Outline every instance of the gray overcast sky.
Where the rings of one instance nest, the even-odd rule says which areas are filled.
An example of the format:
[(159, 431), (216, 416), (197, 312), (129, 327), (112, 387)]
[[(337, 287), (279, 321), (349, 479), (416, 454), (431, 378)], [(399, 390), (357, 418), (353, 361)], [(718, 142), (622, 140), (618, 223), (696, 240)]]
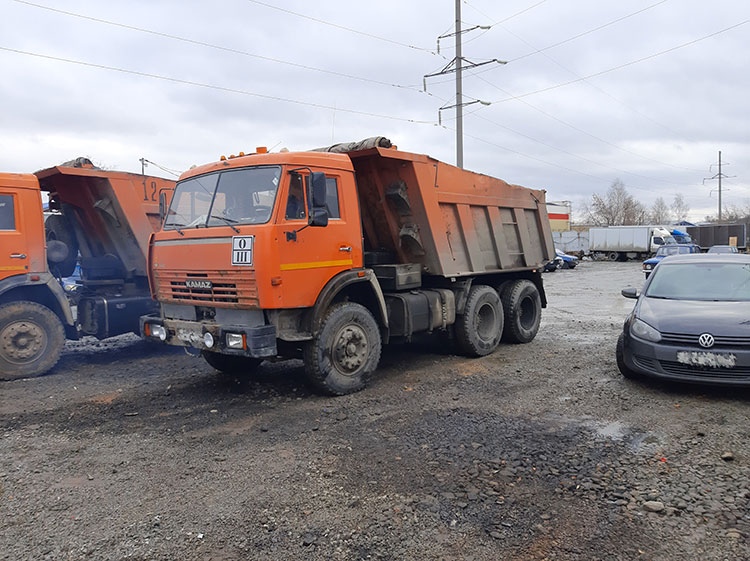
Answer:
[[(141, 157), (178, 172), (225, 154), (254, 151), (256, 146), (301, 150), (378, 135), (387, 136), (402, 149), (455, 163), (455, 110), (438, 110), (455, 104), (454, 75), (429, 78), (423, 92), (423, 77), (445, 68), (455, 57), (454, 38), (437, 39), (455, 31), (454, 0), (381, 0), (377, 2), (277, 0), (109, 0), (0, 0), (0, 64), (4, 73), (0, 86), (0, 171), (32, 172), (82, 155), (107, 168), (139, 172)], [(488, 64), (463, 73), (464, 102), (484, 100), (464, 107), (464, 167), (518, 184), (547, 190), (548, 201), (572, 200), (575, 212), (596, 193), (604, 194), (617, 178), (648, 207), (660, 195), (668, 205), (681, 192), (695, 221), (717, 212), (718, 192), (717, 167), (719, 150), (723, 153), (723, 204), (743, 206), (750, 202), (750, 55), (750, 3), (745, 0), (470, 0), (461, 3), (463, 27), (492, 26), (463, 34), (463, 56), (470, 61), (506, 60), (508, 65)], [(151, 164), (147, 172), (170, 177)]]

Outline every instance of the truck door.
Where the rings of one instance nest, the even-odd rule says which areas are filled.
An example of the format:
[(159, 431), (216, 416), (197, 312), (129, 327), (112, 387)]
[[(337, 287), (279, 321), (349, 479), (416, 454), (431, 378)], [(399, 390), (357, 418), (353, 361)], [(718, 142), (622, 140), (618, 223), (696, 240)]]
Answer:
[[(30, 236), (25, 227), (25, 217), (29, 217), (29, 222), (36, 224), (35, 216), (40, 224), (42, 240), (43, 240), (43, 225), (41, 213), (41, 204), (31, 205), (34, 196), (39, 197), (38, 187), (35, 191), (14, 188), (7, 185), (8, 181), (1, 181), (0, 186), (0, 249), (0, 280), (13, 276), (30, 272), (30, 267), (42, 259), (32, 259), (31, 244), (38, 236)], [(43, 241), (37, 251), (43, 256)], [(38, 208), (25, 208), (34, 206)]]
[[(309, 213), (308, 188), (300, 195), (298, 186), (294, 185), (293, 175), (289, 178), (280, 209), (281, 218), (278, 223), (281, 230), (278, 235), (281, 290), (277, 293), (283, 300), (282, 307), (308, 307), (314, 304), (324, 285), (338, 273), (362, 266), (362, 237), (357, 200), (350, 201), (345, 198), (342, 187), (343, 177), (327, 173), (326, 197), (329, 221), (326, 227), (307, 227), (307, 217)], [(297, 199), (304, 196), (303, 204), (299, 205)], [(353, 189), (345, 194), (355, 197)], [(306, 185), (308, 176), (303, 176)]]

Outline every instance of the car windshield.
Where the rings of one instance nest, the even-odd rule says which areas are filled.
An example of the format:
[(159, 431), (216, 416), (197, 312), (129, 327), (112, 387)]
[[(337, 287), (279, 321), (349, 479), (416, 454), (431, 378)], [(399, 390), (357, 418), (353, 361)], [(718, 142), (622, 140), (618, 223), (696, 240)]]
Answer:
[(651, 276), (651, 282), (646, 289), (644, 296), (654, 298), (684, 300), (729, 301), (750, 301), (750, 264), (746, 263), (671, 263), (667, 260), (659, 265)]
[(657, 251), (657, 255), (662, 256), (672, 255), (676, 254), (685, 253), (689, 253), (690, 251), (689, 247), (685, 246), (675, 245), (670, 245), (668, 246), (661, 246)]
[(256, 224), (269, 222), (274, 203), (281, 173), (281, 168), (277, 166), (262, 166), (221, 171), (190, 178), (178, 183), (175, 190), (164, 225), (164, 229), (178, 229), (196, 227), (208, 227), (241, 224)]

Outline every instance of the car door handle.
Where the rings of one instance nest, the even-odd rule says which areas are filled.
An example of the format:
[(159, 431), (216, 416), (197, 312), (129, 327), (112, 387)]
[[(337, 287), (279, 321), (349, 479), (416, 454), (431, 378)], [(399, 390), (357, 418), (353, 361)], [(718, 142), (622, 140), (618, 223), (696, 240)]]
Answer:
[(350, 252), (352, 251), (352, 247), (350, 246), (341, 246), (339, 249), (339, 251), (344, 252)]
[(27, 257), (27, 255), (23, 253), (12, 253), (11, 255), (10, 253), (10, 258), (22, 259), (26, 259)]

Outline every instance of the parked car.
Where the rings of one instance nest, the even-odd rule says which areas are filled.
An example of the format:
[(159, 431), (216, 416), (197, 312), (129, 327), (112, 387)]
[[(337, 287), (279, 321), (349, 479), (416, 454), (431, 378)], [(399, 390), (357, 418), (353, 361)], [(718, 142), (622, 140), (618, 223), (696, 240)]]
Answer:
[(707, 251), (707, 253), (739, 253), (737, 246), (727, 245), (715, 245), (710, 247)]
[(680, 244), (678, 245), (667, 245), (659, 247), (655, 255), (643, 262), (642, 267), (646, 278), (648, 278), (655, 266), (664, 258), (670, 255), (696, 253), (700, 253), (700, 247), (696, 244)]
[(578, 257), (568, 254), (562, 251), (563, 250), (556, 249), (556, 256), (562, 259), (562, 267), (560, 268), (567, 269), (571, 269), (575, 268), (578, 263)]
[(725, 385), (750, 385), (750, 270), (750, 254), (690, 254), (665, 257), (654, 270), (641, 291), (635, 288), (622, 289), (622, 295), (636, 300), (633, 310), (626, 320), (616, 346), (616, 361), (620, 372), (627, 378), (650, 377), (676, 381)]

